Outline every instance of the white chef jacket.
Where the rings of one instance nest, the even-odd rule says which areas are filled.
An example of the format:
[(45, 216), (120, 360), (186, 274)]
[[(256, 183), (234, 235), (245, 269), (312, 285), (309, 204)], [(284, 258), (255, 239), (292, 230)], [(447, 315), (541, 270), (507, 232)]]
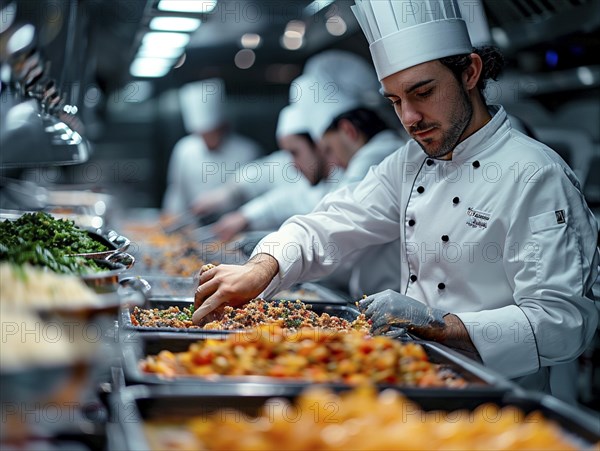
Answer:
[(363, 180), (371, 167), (380, 163), (387, 157), (406, 143), (395, 131), (389, 130), (384, 130), (375, 135), (363, 146), (358, 150), (349, 162), (344, 174), (344, 176), (340, 182), (340, 187)]
[[(365, 294), (373, 294), (385, 289), (400, 290), (400, 278), (398, 272), (400, 265), (400, 241), (396, 240), (391, 243), (375, 246), (359, 251), (345, 259), (345, 270), (336, 271), (335, 281), (340, 285), (345, 285), (353, 299), (359, 299)], [(371, 138), (351, 159), (340, 183), (340, 187), (361, 181), (366, 175), (371, 167), (380, 163), (387, 157), (404, 145), (407, 142), (394, 131), (390, 130), (384, 130)]]
[(250, 230), (275, 230), (288, 219), (294, 215), (301, 214), (306, 214), (312, 211), (325, 195), (338, 187), (341, 179), (341, 171), (336, 170), (327, 178), (313, 187), (300, 172), (296, 180), (290, 179), (288, 184), (271, 190), (243, 205), (240, 209), (248, 221)]
[(238, 170), (234, 180), (234, 184), (239, 195), (246, 201), (253, 199), (273, 189), (291, 185), (299, 179), (302, 175), (295, 167), (291, 155), (286, 150), (278, 150), (266, 156), (259, 158), (244, 165)]
[(574, 360), (587, 347), (595, 332), (599, 317), (590, 292), (596, 276), (599, 257), (596, 249), (597, 225), (581, 194), (579, 183), (570, 168), (548, 147), (512, 129), (503, 107), (490, 107), (491, 121), (456, 147), (451, 161), (429, 159), (413, 139), (372, 170), (354, 190), (343, 189), (329, 195), (312, 214), (290, 219), (276, 232), (264, 238), (254, 251), (270, 253), (279, 263), (279, 272), (265, 292), (267, 296), (298, 281), (322, 277), (357, 248), (388, 242), (400, 238), (402, 245), (400, 276), (402, 292), (430, 306), (454, 313), (462, 320), (485, 365), (531, 388), (549, 390), (547, 367)]
[(326, 194), (336, 189), (362, 180), (371, 166), (379, 164), (386, 157), (403, 145), (404, 141), (394, 132), (390, 130), (385, 130), (375, 135), (354, 155), (345, 171), (336, 168), (327, 180), (312, 187), (300, 173), (287, 170), (284, 175), (288, 182), (286, 186), (279, 186), (275, 189), (241, 207), (241, 211), (249, 221), (249, 228), (253, 230), (272, 230), (277, 228), (293, 215), (306, 214), (313, 210)]
[(260, 147), (252, 140), (234, 133), (229, 133), (224, 139), (220, 147), (213, 151), (209, 150), (200, 136), (192, 134), (184, 137), (178, 141), (173, 150), (169, 164), (167, 180), (167, 188), (163, 202), (163, 207), (166, 212), (174, 214), (183, 214), (199, 194), (215, 188), (233, 178), (236, 172), (242, 164), (252, 161), (260, 155)]

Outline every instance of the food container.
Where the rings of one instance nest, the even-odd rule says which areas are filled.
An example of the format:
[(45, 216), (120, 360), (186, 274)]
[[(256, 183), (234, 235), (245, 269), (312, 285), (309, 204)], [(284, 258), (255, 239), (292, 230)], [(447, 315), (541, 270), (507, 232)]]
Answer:
[[(291, 393), (298, 393), (315, 382), (294, 379), (274, 378), (263, 376), (246, 376), (240, 377), (226, 376), (165, 378), (158, 375), (143, 372), (138, 363), (149, 355), (155, 355), (164, 350), (175, 352), (185, 352), (194, 341), (227, 337), (222, 333), (175, 334), (166, 332), (140, 333), (133, 331), (128, 333), (124, 330), (119, 332), (123, 356), (123, 369), (127, 384), (170, 385), (232, 386), (239, 385), (254, 387), (258, 385), (276, 387), (287, 390)], [(427, 387), (402, 387), (408, 393), (427, 393), (444, 398), (452, 398), (459, 392), (465, 397), (471, 396), (475, 398), (482, 395), (498, 398), (507, 392), (516, 389), (515, 385), (496, 373), (444, 346), (436, 343), (418, 341), (423, 347), (430, 361), (442, 365), (442, 369), (451, 371), (465, 379), (468, 384), (465, 388)], [(346, 388), (350, 386), (342, 383), (325, 383), (328, 387)]]
[[(121, 235), (114, 231), (109, 231), (105, 235), (94, 232), (88, 231), (88, 236), (95, 241), (104, 245), (109, 249), (105, 251), (89, 253), (84, 253), (72, 254), (72, 255), (95, 259), (108, 259), (113, 255), (119, 253), (124, 253), (129, 247), (131, 243), (129, 239)], [(132, 258), (134, 257), (130, 256), (128, 257)]]
[[(203, 417), (219, 409), (234, 409), (250, 415), (255, 414), (269, 399), (282, 398), (293, 401), (297, 394), (281, 386), (171, 386), (154, 387), (142, 386), (127, 387), (111, 397), (111, 411), (116, 441), (112, 440), (113, 432), (109, 437), (109, 450), (147, 450), (151, 449), (144, 427), (146, 421), (171, 421), (175, 419), (181, 420), (195, 416)], [(426, 411), (451, 412), (461, 408), (471, 411), (485, 403), (494, 403), (501, 407), (513, 406), (527, 414), (537, 410), (547, 419), (556, 422), (569, 440), (580, 449), (591, 449), (592, 445), (600, 440), (597, 419), (586, 412), (575, 408), (547, 395), (534, 394), (521, 391), (504, 394), (500, 397), (482, 394), (478, 397), (464, 396), (463, 392), (454, 393), (453, 403), (448, 404), (448, 398), (439, 398), (435, 394), (424, 392), (419, 393), (405, 391), (404, 394)], [(301, 415), (307, 414), (314, 418), (314, 411), (304, 412), (291, 409), (296, 420)], [(177, 427), (181, 434), (181, 425)], [(230, 410), (229, 415), (234, 415)]]
[[(148, 283), (151, 287), (148, 295), (151, 300), (162, 301), (174, 301), (187, 302), (188, 305), (194, 302), (194, 293), (198, 285), (198, 280), (194, 277), (182, 277), (150, 274), (142, 276)], [(348, 296), (318, 284), (309, 282), (296, 284), (289, 289), (277, 293), (270, 298), (276, 300), (284, 299), (289, 300), (300, 300), (306, 303), (313, 304), (332, 304), (347, 305), (350, 300)], [(139, 257), (136, 266), (140, 262)], [(136, 273), (141, 271), (135, 270)]]
[[(140, 276), (149, 284), (149, 290), (147, 294), (149, 299), (162, 302), (180, 302), (190, 304), (194, 303), (194, 294), (199, 282), (193, 277), (183, 277), (159, 275), (148, 275), (146, 276)], [(141, 261), (138, 258), (138, 263)]]
[[(132, 265), (134, 261), (128, 260), (125, 264), (119, 261), (105, 260), (97, 260), (96, 263), (105, 270), (101, 271), (88, 273), (80, 276), (83, 281), (90, 287), (94, 289), (98, 293), (108, 293), (117, 291), (120, 285), (119, 280), (120, 276)], [(127, 258), (128, 254), (113, 254), (112, 259), (116, 256), (118, 258), (122, 257)]]
[(297, 284), (286, 290), (281, 291), (270, 297), (273, 299), (300, 300), (307, 303), (327, 303), (346, 304), (350, 301), (350, 297), (342, 293), (323, 286), (316, 283), (305, 282)]
[[(121, 318), (121, 326), (124, 331), (135, 331), (141, 333), (161, 332), (165, 333), (184, 334), (189, 334), (195, 336), (200, 335), (204, 336), (229, 334), (237, 332), (233, 330), (192, 329), (166, 327), (154, 327), (134, 326), (131, 321), (131, 309), (127, 307), (122, 309)], [(330, 316), (335, 316), (349, 321), (353, 321), (358, 317), (359, 313), (358, 309), (347, 305), (331, 304), (326, 304), (322, 303), (313, 305), (311, 310), (320, 315), (327, 312)], [(145, 308), (154, 309), (166, 309), (170, 307), (179, 307), (180, 310), (185, 307), (190, 307), (194, 302), (193, 298), (186, 299), (172, 298), (166, 297), (162, 299), (151, 298), (147, 301)]]

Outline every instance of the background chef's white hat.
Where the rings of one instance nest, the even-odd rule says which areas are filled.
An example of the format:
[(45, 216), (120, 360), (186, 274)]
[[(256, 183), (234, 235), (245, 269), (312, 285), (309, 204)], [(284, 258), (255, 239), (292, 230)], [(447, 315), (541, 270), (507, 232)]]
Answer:
[(277, 140), (285, 136), (307, 133), (309, 132), (306, 122), (306, 118), (302, 109), (295, 104), (285, 106), (280, 112), (277, 125), (276, 134)]
[(456, 0), (355, 0), (355, 5), (351, 7), (370, 45), (370, 50), (379, 80), (410, 67), (426, 62), (453, 55), (471, 53), (472, 47), (465, 21), (461, 17), (460, 10)]
[(203, 133), (214, 129), (224, 122), (225, 118), (224, 114), (226, 98), (225, 89), (223, 81), (216, 78), (185, 84), (179, 91), (179, 96), (183, 120), (185, 128), (188, 133)]
[(378, 92), (380, 85), (371, 65), (358, 55), (346, 51), (331, 50), (313, 56), (305, 65), (303, 75), (294, 81), (290, 89), (290, 103), (296, 103), (303, 110), (308, 122), (310, 135), (316, 140), (320, 139), (335, 118), (341, 114), (362, 106), (376, 108), (380, 106), (382, 99)]

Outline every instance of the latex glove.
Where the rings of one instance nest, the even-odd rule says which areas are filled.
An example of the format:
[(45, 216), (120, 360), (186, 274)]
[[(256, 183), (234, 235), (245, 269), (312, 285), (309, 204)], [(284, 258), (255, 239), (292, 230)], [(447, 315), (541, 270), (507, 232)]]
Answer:
[(448, 313), (442, 310), (429, 307), (419, 301), (389, 289), (384, 291), (370, 296), (359, 302), (359, 308), (366, 316), (366, 318), (372, 320), (372, 325), (371, 329), (373, 334), (381, 334), (387, 332), (391, 327), (404, 328), (409, 332), (415, 332), (419, 335), (419, 331), (427, 328), (434, 327), (443, 328), (445, 324), (443, 317)]

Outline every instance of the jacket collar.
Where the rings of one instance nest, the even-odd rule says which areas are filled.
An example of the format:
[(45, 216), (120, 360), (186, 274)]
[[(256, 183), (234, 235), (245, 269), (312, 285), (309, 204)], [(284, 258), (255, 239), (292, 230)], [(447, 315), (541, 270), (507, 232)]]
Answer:
[(488, 110), (492, 117), (490, 121), (477, 131), (456, 146), (452, 155), (452, 162), (457, 163), (469, 160), (489, 147), (497, 140), (493, 138), (498, 138), (510, 130), (510, 124), (507, 118), (507, 115), (503, 107), (499, 105), (489, 105)]

